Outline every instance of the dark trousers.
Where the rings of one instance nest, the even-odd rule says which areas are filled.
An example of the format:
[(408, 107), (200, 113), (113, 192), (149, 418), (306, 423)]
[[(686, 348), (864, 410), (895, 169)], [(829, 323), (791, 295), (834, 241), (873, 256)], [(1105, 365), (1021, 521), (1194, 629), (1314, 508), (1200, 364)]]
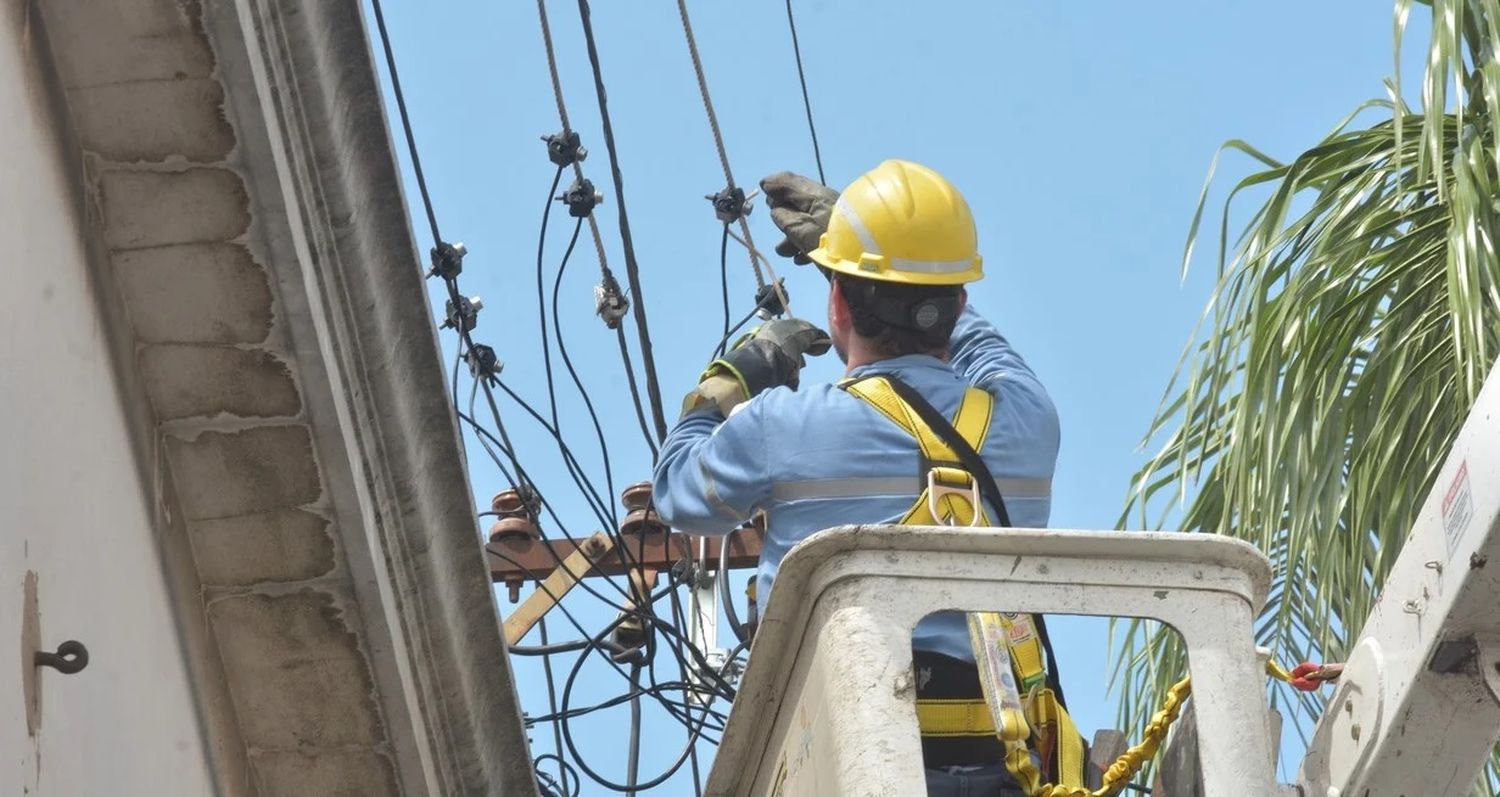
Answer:
[(1025, 797), (1001, 762), (968, 771), (941, 770), (929, 769), (925, 770), (927, 787), (929, 797)]
[[(996, 737), (964, 737), (924, 738), (922, 742), (928, 794), (932, 797), (1025, 797), (1003, 763), (1004, 748)], [(918, 699), (969, 699), (981, 697), (982, 693), (974, 664), (927, 651), (913, 651)]]

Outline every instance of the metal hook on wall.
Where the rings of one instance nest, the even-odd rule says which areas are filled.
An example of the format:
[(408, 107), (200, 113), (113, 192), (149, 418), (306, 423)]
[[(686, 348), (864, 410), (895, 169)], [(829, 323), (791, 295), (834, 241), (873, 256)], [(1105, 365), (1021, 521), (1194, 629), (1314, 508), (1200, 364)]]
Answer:
[(69, 640), (60, 644), (55, 652), (37, 651), (33, 654), (33, 662), (35, 666), (52, 668), (64, 674), (74, 674), (84, 669), (89, 661), (88, 649), (81, 643), (75, 640)]

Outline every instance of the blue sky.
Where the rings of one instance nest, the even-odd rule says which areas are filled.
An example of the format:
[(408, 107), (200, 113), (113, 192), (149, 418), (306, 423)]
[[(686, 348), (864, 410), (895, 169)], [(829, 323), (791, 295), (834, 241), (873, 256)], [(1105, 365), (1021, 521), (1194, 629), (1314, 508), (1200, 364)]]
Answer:
[[(1225, 139), (1243, 138), (1275, 157), (1292, 156), (1311, 145), (1361, 102), (1380, 95), (1393, 65), (1390, 5), (1340, 0), (1239, 3), (1042, 3), (797, 0), (799, 33), (829, 183), (842, 185), (889, 156), (920, 160), (945, 173), (964, 190), (978, 219), (988, 279), (970, 288), (971, 301), (995, 322), (1042, 376), (1059, 408), (1064, 430), (1051, 525), (1061, 528), (1113, 528), (1132, 474), (1145, 458), (1138, 445), (1210, 289), (1215, 264), (1202, 257), (1184, 282), (1179, 277), (1184, 240), (1211, 157)], [(538, 137), (559, 129), (534, 3), (386, 1), (386, 11), (425, 169), (444, 234), (471, 249), (461, 285), (486, 300), (476, 338), (497, 348), (507, 383), (539, 407), (545, 405), (535, 291), (536, 246), (543, 199), (554, 172)], [(700, 372), (719, 325), (719, 226), (703, 196), (724, 186), (674, 3), (595, 0), (593, 15), (667, 414)], [(737, 182), (747, 186), (781, 168), (816, 173), (782, 4), (696, 1), (690, 10)], [(603, 415), (617, 487), (649, 477), (650, 459), (638, 433), (613, 336), (593, 317), (592, 288), (599, 276), (591, 244), (581, 243), (564, 280), (562, 323), (569, 350)], [(615, 197), (575, 2), (552, 0), (549, 7), (570, 117), (591, 153), (584, 169), (607, 196), (598, 213), (616, 272), (624, 280)], [(1115, 706), (1104, 691), (1109, 662), (1101, 621), (1054, 621), (1071, 706), (1084, 729), (1113, 725)], [(521, 458), (577, 535), (594, 530), (549, 437), (512, 405), (501, 405)], [(628, 709), (621, 707), (575, 722), (575, 740), (600, 773), (623, 780)], [(651, 777), (681, 749), (681, 730), (648, 704), (642, 774)], [(581, 402), (558, 373), (565, 436), (597, 477), (598, 458)], [(817, 274), (778, 260), (798, 315), (822, 319), (827, 287)], [(729, 265), (735, 316), (747, 309), (754, 284), (743, 251), (731, 246)], [(529, 712), (546, 712), (545, 688), (536, 662), (517, 661), (518, 687)], [(505, 484), (480, 448), (470, 441), (474, 494), (483, 503)], [(609, 669), (592, 664), (583, 669), (580, 705), (624, 689)], [(553, 214), (545, 260), (549, 286), (572, 224), (561, 212)], [(1209, 199), (1212, 212), (1249, 163), (1229, 154)], [(614, 616), (584, 595), (567, 602), (586, 625), (600, 625)], [(757, 243), (768, 254), (777, 237), (762, 207), (751, 219)], [(430, 243), (413, 182), (407, 196), (423, 251)], [(815, 362), (803, 379), (834, 379), (840, 370), (832, 356)], [(655, 794), (692, 794), (686, 769)], [(551, 751), (550, 729), (536, 728), (535, 753)], [(554, 620), (553, 638), (574, 636)]]

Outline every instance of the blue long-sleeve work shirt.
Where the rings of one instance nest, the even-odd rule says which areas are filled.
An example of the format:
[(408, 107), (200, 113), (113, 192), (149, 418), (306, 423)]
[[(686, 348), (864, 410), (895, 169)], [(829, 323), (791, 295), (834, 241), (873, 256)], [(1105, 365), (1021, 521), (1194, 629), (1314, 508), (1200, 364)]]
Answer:
[[(925, 485), (918, 473), (919, 446), (911, 436), (860, 399), (830, 384), (770, 389), (735, 409), (727, 418), (713, 406), (682, 417), (665, 441), (653, 476), (655, 508), (670, 526), (697, 535), (722, 535), (743, 524), (757, 509), (766, 513), (766, 533), (757, 575), (759, 600), (769, 599), (780, 561), (797, 542), (819, 530), (845, 524), (894, 523), (906, 514)], [(965, 308), (951, 338), (949, 363), (928, 355), (902, 356), (855, 368), (850, 374), (892, 373), (918, 392), (951, 420), (968, 385), (982, 387), (996, 396), (995, 411), (982, 455), (1000, 487), (1012, 524), (1022, 527), (1045, 527), (1050, 513), (1050, 487), (1060, 441), (1056, 409), (1036, 375), (999, 332), (971, 308)], [(914, 632), (913, 648), (973, 660), (963, 615), (949, 611), (924, 620)]]

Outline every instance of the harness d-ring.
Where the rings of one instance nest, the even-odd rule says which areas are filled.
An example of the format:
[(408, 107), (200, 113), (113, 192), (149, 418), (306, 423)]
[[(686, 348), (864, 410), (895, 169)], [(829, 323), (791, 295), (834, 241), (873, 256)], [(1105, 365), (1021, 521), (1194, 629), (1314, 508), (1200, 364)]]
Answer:
[(954, 474), (962, 474), (968, 482), (966, 489), (945, 484), (936, 479), (939, 468), (930, 468), (927, 473), (927, 507), (935, 521), (951, 526), (958, 525), (955, 521), (956, 517), (951, 513), (946, 521), (939, 510), (938, 503), (941, 498), (950, 495), (957, 495), (967, 500), (971, 509), (971, 519), (965, 526), (974, 527), (980, 525), (981, 515), (980, 492), (977, 479), (966, 471), (954, 468), (940, 468)]

